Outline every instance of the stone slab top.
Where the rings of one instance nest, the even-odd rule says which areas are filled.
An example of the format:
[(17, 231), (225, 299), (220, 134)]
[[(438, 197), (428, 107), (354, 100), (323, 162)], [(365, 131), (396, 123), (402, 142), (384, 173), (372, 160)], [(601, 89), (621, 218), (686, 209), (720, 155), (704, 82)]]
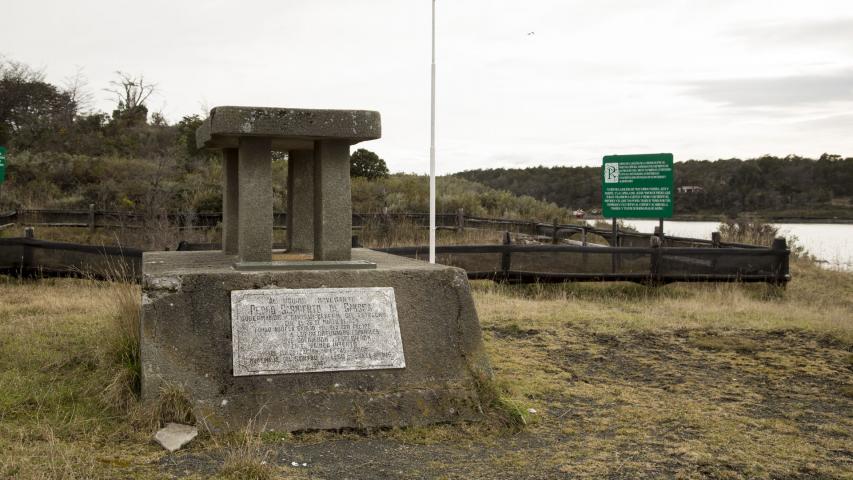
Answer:
[(381, 118), (379, 112), (363, 110), (342, 110), (228, 106), (219, 106), (212, 109), (209, 116), (196, 131), (197, 148), (215, 149), (228, 148), (237, 148), (239, 138), (249, 136), (271, 138), (273, 150), (311, 150), (315, 140), (343, 140), (351, 145), (364, 141), (381, 138)]

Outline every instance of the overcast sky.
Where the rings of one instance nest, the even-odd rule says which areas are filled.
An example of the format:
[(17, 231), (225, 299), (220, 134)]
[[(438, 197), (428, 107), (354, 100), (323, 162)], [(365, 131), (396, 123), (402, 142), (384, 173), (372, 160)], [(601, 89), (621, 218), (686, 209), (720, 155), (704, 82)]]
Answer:
[[(815, 157), (825, 152), (853, 155), (853, 1), (640, 0), (438, 0), (437, 159), (440, 174), (475, 168), (599, 164), (604, 154), (672, 152), (677, 160), (797, 154)], [(385, 157), (392, 171), (427, 172), (429, 154), (429, 96), (430, 0), (135, 1), (4, 0), (0, 36), (0, 55), (44, 70), (50, 82), (60, 84), (81, 67), (95, 99), (91, 107), (110, 112), (115, 102), (104, 90), (116, 70), (143, 75), (158, 86), (148, 106), (173, 121), (218, 105), (241, 105), (371, 109), (382, 112), (383, 139), (361, 145)]]

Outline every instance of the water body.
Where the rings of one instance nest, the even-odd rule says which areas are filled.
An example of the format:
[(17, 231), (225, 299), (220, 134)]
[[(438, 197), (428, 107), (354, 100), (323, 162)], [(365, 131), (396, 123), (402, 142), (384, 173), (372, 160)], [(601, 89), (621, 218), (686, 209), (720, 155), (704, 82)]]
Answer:
[[(853, 271), (853, 224), (824, 224), (782, 223), (773, 225), (778, 228), (781, 235), (789, 239), (794, 237), (797, 244), (803, 246), (807, 252), (822, 261), (824, 266), (829, 268)], [(719, 222), (686, 221), (664, 221), (664, 228), (665, 234), (670, 235), (711, 240), (711, 233), (719, 229)], [(624, 220), (625, 224), (633, 227), (637, 230), (644, 233), (652, 233), (658, 224), (658, 220)]]

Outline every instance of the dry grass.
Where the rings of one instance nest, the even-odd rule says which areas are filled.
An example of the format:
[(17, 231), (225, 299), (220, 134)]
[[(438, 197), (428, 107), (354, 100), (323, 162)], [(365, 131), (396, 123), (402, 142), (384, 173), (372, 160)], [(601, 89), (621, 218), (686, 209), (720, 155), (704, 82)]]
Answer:
[(107, 405), (117, 407), (119, 411), (126, 411), (135, 404), (139, 396), (141, 385), (141, 370), (139, 342), (140, 338), (141, 292), (138, 286), (129, 282), (128, 277), (117, 271), (120, 276), (113, 283), (113, 294), (108, 297), (113, 314), (112, 321), (107, 328), (105, 341), (107, 360), (115, 369), (114, 376), (103, 392), (103, 397)]
[[(115, 285), (82, 280), (65, 280), (21, 281), (0, 277), (0, 452), (0, 477), (19, 478), (113, 478), (126, 466), (131, 467), (149, 462), (152, 452), (144, 446), (149, 436), (135, 431), (111, 408), (107, 410), (101, 400), (102, 392), (115, 376), (115, 368), (108, 354), (105, 339), (115, 325), (117, 289)], [(126, 441), (117, 445), (111, 442), (117, 438)]]
[[(826, 270), (807, 262), (792, 262), (793, 280), (785, 290), (765, 284), (674, 284), (656, 289), (627, 283), (580, 283), (509, 286), (477, 281), (476, 290), (481, 299), (480, 316), (503, 315), (497, 311), (524, 312), (515, 316), (515, 321), (531, 328), (543, 328), (542, 322), (575, 323), (596, 331), (607, 332), (627, 330), (646, 331), (704, 328), (725, 329), (796, 329), (837, 336), (847, 342), (853, 341), (851, 314), (853, 310), (853, 274)], [(530, 316), (541, 319), (531, 325), (526, 321)], [(573, 306), (566, 309), (567, 301)]]
[(212, 437), (216, 446), (224, 446), (226, 451), (225, 457), (219, 473), (225, 478), (237, 480), (266, 480), (274, 478), (275, 470), (268, 460), (273, 450), (263, 442), (260, 431), (255, 429), (252, 423), (240, 431), (230, 435), (223, 436), (221, 440), (216, 440), (216, 436)]
[(853, 383), (849, 352), (853, 344), (853, 275), (822, 270), (807, 263), (793, 264), (794, 280), (783, 293), (763, 285), (672, 285), (654, 290), (632, 285), (581, 284), (516, 287), (477, 282), (475, 289), (478, 307), (496, 374), (513, 387), (510, 397), (547, 414), (526, 432), (539, 438), (553, 438), (549, 453), (531, 447), (506, 461), (526, 463), (552, 475), (578, 475), (584, 477), (841, 478), (849, 476), (853, 402), (844, 387)]
[(197, 422), (193, 411), (192, 404), (189, 394), (182, 386), (171, 383), (165, 383), (160, 389), (158, 400), (154, 406), (153, 417), (159, 422), (158, 426), (162, 426), (170, 422), (193, 425)]
[[(587, 478), (850, 478), (853, 402), (853, 276), (794, 261), (793, 280), (785, 291), (762, 285), (678, 284), (654, 289), (628, 284), (586, 284), (509, 286), (475, 281), (473, 289), (486, 343), (498, 380), (487, 388), (524, 428), (492, 423), (393, 430), (364, 435), (333, 433), (277, 435), (246, 432), (229, 438), (206, 434), (172, 457), (149, 441), (159, 419), (191, 421), (185, 393), (176, 388), (166, 392), (157, 412), (135, 411), (129, 395), (132, 382), (118, 373), (132, 335), (139, 291), (134, 285), (65, 279), (22, 281), (0, 277), (0, 478), (159, 478), (169, 476), (244, 478), (277, 478), (284, 475), (306, 478), (369, 477), (380, 472), (395, 478), (555, 478), (571, 476)], [(125, 404), (104, 409), (103, 392), (111, 382)], [(291, 459), (311, 462), (308, 468), (288, 466)]]

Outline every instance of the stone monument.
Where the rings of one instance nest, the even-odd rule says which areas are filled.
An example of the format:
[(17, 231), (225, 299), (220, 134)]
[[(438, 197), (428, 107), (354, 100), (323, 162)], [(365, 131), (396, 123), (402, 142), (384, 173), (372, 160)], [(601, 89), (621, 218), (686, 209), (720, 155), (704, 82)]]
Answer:
[[(143, 257), (143, 301), (141, 331), (142, 400), (155, 402), (163, 385), (173, 384), (185, 389), (196, 415), (214, 428), (237, 429), (251, 421), (267, 429), (284, 431), (417, 425), (475, 419), (481, 414), (477, 383), (491, 376), (466, 275), (462, 270), (351, 247), (351, 192), (349, 170), (349, 146), (382, 135), (379, 112), (366, 111), (239, 107), (216, 107), (197, 132), (198, 146), (223, 151), (223, 202), (222, 251), (197, 252), (146, 252)], [(272, 150), (288, 152), (287, 218), (288, 250), (272, 251)]]

